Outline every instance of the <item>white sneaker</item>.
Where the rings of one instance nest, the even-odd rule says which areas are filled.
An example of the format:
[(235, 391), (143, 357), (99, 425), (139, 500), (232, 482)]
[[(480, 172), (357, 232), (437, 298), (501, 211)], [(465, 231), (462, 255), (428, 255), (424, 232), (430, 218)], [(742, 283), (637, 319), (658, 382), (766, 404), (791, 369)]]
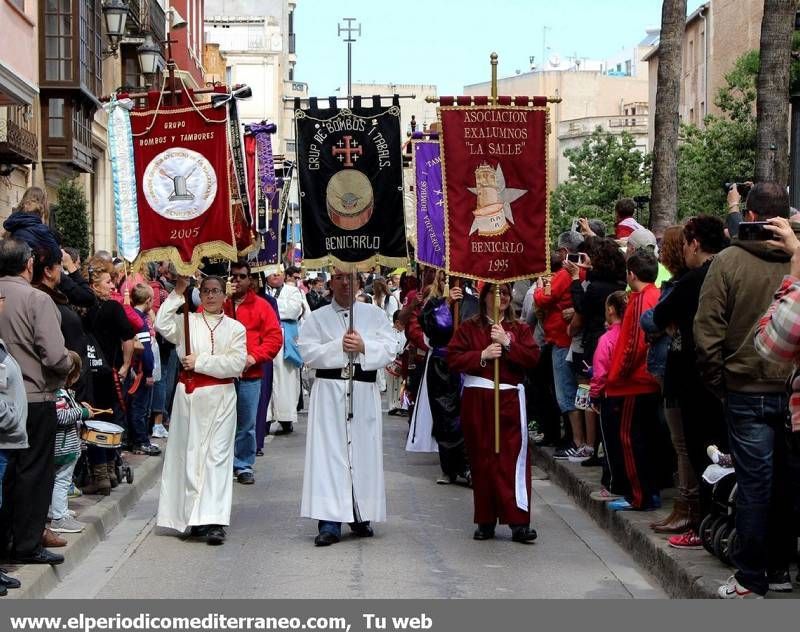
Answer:
[(66, 517), (52, 521), (49, 528), (56, 533), (79, 533), (83, 531), (86, 525), (67, 515)]
[(719, 599), (763, 599), (764, 597), (742, 586), (736, 579), (734, 575), (730, 576), (725, 584), (719, 587), (718, 592)]
[(594, 455), (594, 448), (587, 445), (583, 445), (572, 455), (568, 457), (569, 462), (578, 463), (586, 460), (590, 458)]
[(152, 437), (157, 438), (162, 438), (164, 439), (168, 438), (169, 434), (168, 430), (164, 426), (163, 424), (156, 424), (153, 428), (152, 433)]

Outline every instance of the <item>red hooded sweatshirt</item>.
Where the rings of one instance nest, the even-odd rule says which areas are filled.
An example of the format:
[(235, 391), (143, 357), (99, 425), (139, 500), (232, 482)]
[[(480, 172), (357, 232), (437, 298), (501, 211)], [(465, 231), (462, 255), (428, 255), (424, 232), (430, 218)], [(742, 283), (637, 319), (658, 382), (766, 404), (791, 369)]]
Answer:
[(659, 392), (660, 387), (656, 379), (646, 369), (647, 344), (645, 334), (640, 325), (640, 320), (642, 313), (654, 307), (658, 301), (661, 291), (653, 284), (648, 284), (639, 292), (631, 292), (618, 340), (613, 353), (606, 388), (606, 396), (611, 397), (621, 397)]
[(235, 307), (232, 299), (228, 298), (225, 303), (224, 310), (226, 315), (237, 320), (245, 326), (247, 343), (247, 353), (255, 359), (255, 364), (245, 371), (242, 377), (246, 379), (260, 379), (262, 374), (262, 363), (273, 359), (281, 349), (283, 342), (282, 330), (275, 312), (267, 301), (257, 296), (254, 291), (249, 290), (241, 304)]

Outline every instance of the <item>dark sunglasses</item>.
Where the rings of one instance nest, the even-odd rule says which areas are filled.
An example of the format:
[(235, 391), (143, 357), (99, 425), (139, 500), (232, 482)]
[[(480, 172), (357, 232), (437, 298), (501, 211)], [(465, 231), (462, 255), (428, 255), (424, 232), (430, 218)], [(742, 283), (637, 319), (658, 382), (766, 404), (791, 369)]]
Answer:
[(245, 273), (233, 273), (231, 274), (230, 275), (230, 280), (243, 280), (249, 277), (249, 274)]

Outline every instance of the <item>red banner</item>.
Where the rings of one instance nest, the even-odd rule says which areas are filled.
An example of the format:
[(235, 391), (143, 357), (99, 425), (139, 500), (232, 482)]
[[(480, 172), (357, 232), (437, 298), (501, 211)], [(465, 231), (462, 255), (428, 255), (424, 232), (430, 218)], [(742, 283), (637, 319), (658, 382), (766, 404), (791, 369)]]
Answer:
[(449, 273), (457, 276), (499, 282), (524, 279), (546, 272), (549, 267), (548, 239), (549, 225), (547, 190), (547, 107), (543, 104), (533, 107), (448, 106), (438, 108), (441, 127), (441, 156), (446, 218), (446, 267)]
[(131, 113), (131, 124), (133, 136), (142, 252), (139, 261), (171, 260), (182, 274), (192, 273), (199, 265), (202, 257), (237, 259), (231, 215), (226, 108), (214, 109), (208, 103), (175, 108), (163, 107), (156, 110), (136, 110)]

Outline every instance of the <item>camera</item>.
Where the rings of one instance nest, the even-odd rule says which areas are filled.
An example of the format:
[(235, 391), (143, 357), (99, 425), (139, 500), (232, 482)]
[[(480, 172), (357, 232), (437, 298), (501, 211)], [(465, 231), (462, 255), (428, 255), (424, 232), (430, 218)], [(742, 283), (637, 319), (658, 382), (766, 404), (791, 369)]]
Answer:
[(738, 235), (738, 239), (742, 241), (766, 241), (774, 238), (773, 232), (764, 227), (769, 224), (766, 222), (742, 222), (739, 224)]
[(567, 256), (567, 261), (572, 263), (579, 264), (581, 261), (581, 253), (568, 253)]
[(724, 182), (723, 187), (726, 195), (735, 185), (741, 198), (746, 198), (750, 191), (751, 185), (747, 183), (739, 182)]

